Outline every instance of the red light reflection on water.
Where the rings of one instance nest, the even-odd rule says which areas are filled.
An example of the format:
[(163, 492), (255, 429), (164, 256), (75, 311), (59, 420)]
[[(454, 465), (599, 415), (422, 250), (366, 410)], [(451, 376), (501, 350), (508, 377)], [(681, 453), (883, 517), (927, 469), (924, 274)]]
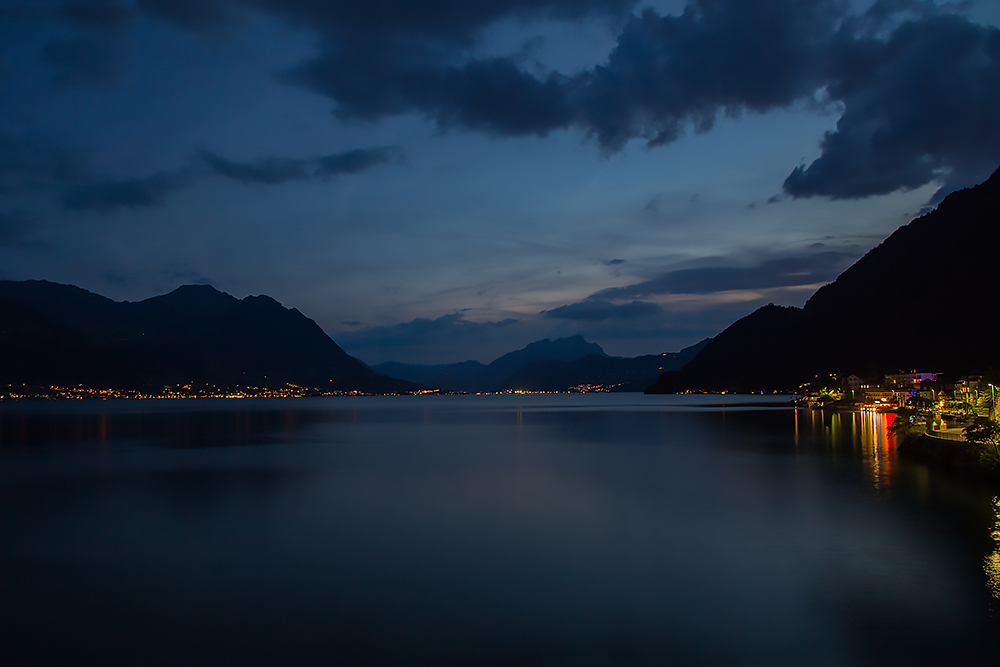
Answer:
[(861, 461), (866, 475), (877, 491), (886, 492), (891, 491), (896, 465), (896, 444), (889, 434), (888, 429), (895, 419), (895, 414), (870, 411), (850, 412), (807, 410), (807, 417), (814, 433), (834, 454), (849, 454)]

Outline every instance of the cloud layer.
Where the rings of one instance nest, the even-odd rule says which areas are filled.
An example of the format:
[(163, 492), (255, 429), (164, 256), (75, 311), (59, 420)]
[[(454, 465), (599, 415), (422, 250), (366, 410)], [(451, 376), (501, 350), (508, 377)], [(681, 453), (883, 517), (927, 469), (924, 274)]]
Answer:
[[(374, 121), (401, 114), (421, 114), (443, 128), (460, 128), (503, 136), (543, 135), (574, 127), (595, 141), (604, 152), (616, 152), (635, 139), (653, 147), (671, 143), (687, 131), (708, 132), (719, 118), (808, 105), (842, 112), (836, 129), (822, 138), (819, 158), (792, 169), (782, 188), (791, 197), (860, 198), (940, 182), (945, 186), (939, 195), (986, 178), (1000, 160), (1000, 127), (992, 113), (1000, 102), (1000, 30), (977, 24), (925, 0), (878, 0), (861, 14), (846, 0), (692, 0), (680, 15), (663, 15), (649, 8), (636, 15), (637, 0), (431, 0), (427, 2), (330, 0), (138, 0), (64, 0), (59, 11), (86, 35), (49, 42), (44, 51), (58, 85), (105, 85), (114, 78), (116, 54), (108, 39), (131, 19), (142, 15), (209, 36), (239, 29), (252, 13), (263, 13), (316, 32), (319, 38), (319, 53), (280, 74), (283, 80), (330, 97), (338, 118)], [(602, 64), (575, 72), (541, 71), (516, 54), (483, 56), (476, 50), (485, 30), (503, 20), (577, 21), (596, 17), (617, 28), (616, 44)], [(259, 183), (303, 178), (305, 165), (276, 162), (241, 171), (219, 164), (218, 171)]]
[(344, 174), (357, 173), (400, 157), (401, 153), (397, 147), (378, 147), (367, 149), (357, 149), (313, 159), (300, 159), (269, 157), (246, 163), (240, 163), (228, 160), (208, 151), (201, 151), (200, 155), (205, 162), (216, 174), (244, 183), (256, 183), (273, 185), (295, 180), (319, 179)]
[[(543, 319), (559, 322), (560, 334), (573, 328), (601, 341), (648, 340), (651, 347), (659, 341), (665, 351), (672, 351), (697, 339), (711, 336), (751, 310), (770, 301), (793, 298), (815, 285), (831, 281), (857, 257), (858, 249), (848, 252), (826, 250), (821, 246), (784, 254), (756, 253), (755, 263), (737, 265), (738, 257), (709, 258), (713, 265), (670, 269), (632, 285), (601, 290), (584, 300), (541, 312)], [(665, 341), (679, 341), (678, 346)]]
[[(696, 0), (676, 17), (649, 10), (628, 17), (605, 64), (571, 75), (556, 72), (538, 73), (523, 69), (515, 57), (472, 58), (461, 48), (474, 40), (476, 29), (501, 15), (499, 5), (485, 2), (479, 11), (460, 12), (457, 3), (438, 2), (422, 20), (378, 2), (394, 17), (380, 24), (366, 11), (357, 15), (334, 9), (313, 16), (301, 2), (294, 11), (269, 4), (271, 10), (318, 19), (329, 37), (322, 54), (286, 73), (286, 80), (308, 87), (333, 99), (338, 117), (372, 120), (403, 113), (422, 113), (444, 128), (457, 127), (505, 136), (544, 135), (559, 129), (578, 127), (607, 151), (617, 151), (634, 138), (653, 146), (671, 143), (688, 130), (708, 131), (719, 117), (789, 108), (801, 104), (843, 108), (838, 127), (821, 141), (821, 157), (792, 171), (783, 188), (792, 197), (858, 198), (918, 187), (939, 179), (950, 189), (970, 184), (988, 175), (1000, 159), (1000, 127), (991, 113), (1000, 101), (1000, 30), (971, 23), (959, 15), (943, 14), (931, 3), (881, 0), (859, 16), (842, 0), (773, 0), (763, 4), (732, 0)], [(522, 2), (509, 5), (507, 13), (567, 14), (561, 2)], [(620, 12), (632, 3), (581, 4), (579, 11)]]
[(845, 109), (835, 131), (827, 133), (822, 142), (822, 155), (808, 166), (796, 168), (784, 183), (785, 191), (794, 196), (825, 196), (833, 198), (856, 198), (915, 188), (940, 178), (946, 183), (937, 200), (950, 190), (973, 184), (995, 169), (1000, 155), (1000, 125), (996, 111), (1000, 106), (1000, 30), (974, 25), (957, 16), (943, 15), (902, 23), (887, 40), (852, 44), (837, 64), (843, 70), (849, 66), (844, 62), (854, 53), (850, 69), (833, 80), (828, 94), (843, 102)]
[(593, 299), (571, 304), (541, 312), (545, 318), (595, 322), (611, 320), (636, 320), (660, 314), (663, 310), (658, 304), (654, 303), (635, 300), (629, 303), (616, 304), (600, 299)]
[(66, 209), (73, 211), (108, 211), (118, 208), (134, 209), (160, 206), (168, 196), (189, 186), (194, 181), (188, 171), (182, 171), (175, 173), (160, 172), (141, 179), (105, 180), (97, 180), (72, 188), (63, 196), (62, 201)]
[(156, 207), (162, 205), (170, 195), (190, 187), (206, 177), (215, 175), (246, 184), (278, 185), (295, 180), (322, 180), (346, 174), (355, 174), (388, 162), (401, 160), (402, 152), (395, 146), (356, 149), (314, 158), (265, 157), (247, 162), (232, 161), (206, 150), (198, 151), (191, 165), (172, 171), (161, 171), (145, 177), (118, 179), (98, 176), (91, 171), (82, 157), (41, 144), (0, 137), (0, 194), (21, 194), (38, 190), (56, 190), (64, 209), (71, 211), (93, 211), (108, 212), (122, 208), (133, 209)]
[(675, 269), (661, 273), (650, 279), (629, 286), (605, 289), (593, 295), (593, 299), (640, 299), (658, 295), (679, 294), (700, 295), (737, 290), (757, 290), (814, 285), (832, 281), (856, 258), (856, 254), (833, 251), (826, 251), (766, 259), (750, 267), (724, 266)]

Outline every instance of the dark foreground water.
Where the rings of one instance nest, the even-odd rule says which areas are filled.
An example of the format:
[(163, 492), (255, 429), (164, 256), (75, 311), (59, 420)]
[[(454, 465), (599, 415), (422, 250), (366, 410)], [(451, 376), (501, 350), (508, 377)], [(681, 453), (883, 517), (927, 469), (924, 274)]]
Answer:
[(897, 460), (880, 415), (836, 415), (761, 407), (707, 406), (731, 398), (622, 395), (348, 398), (241, 401), (5, 404), (0, 407), (0, 664), (660, 665), (997, 665), (1000, 574), (995, 491)]

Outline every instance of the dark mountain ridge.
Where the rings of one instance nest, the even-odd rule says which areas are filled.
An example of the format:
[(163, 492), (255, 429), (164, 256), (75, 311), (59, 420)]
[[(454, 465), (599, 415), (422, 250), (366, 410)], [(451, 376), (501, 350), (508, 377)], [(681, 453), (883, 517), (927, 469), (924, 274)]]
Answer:
[(1000, 169), (984, 183), (950, 194), (932, 211), (903, 226), (829, 284), (819, 289), (801, 309), (768, 305), (739, 320), (709, 342), (703, 351), (681, 370), (664, 374), (647, 390), (654, 394), (689, 390), (740, 391), (791, 389), (819, 374), (874, 376), (901, 369), (930, 368), (956, 376), (1000, 370), (1000, 347), (996, 343), (998, 321), (996, 290), (997, 249), (1000, 245)]
[(236, 298), (206, 285), (185, 285), (168, 294), (137, 302), (117, 302), (74, 286), (41, 281), (0, 281), (0, 340), (4, 351), (0, 374), (0, 384), (52, 385), (57, 384), (127, 387), (197, 383), (267, 387), (281, 387), (287, 383), (327, 390), (387, 393), (415, 388), (410, 384), (379, 375), (348, 355), (312, 320), (266, 296)]
[(581, 334), (570, 337), (560, 338), (554, 341), (547, 339), (534, 342), (521, 349), (503, 355), (487, 366), (484, 382), (495, 388), (499, 386), (504, 380), (517, 371), (530, 364), (541, 361), (562, 361), (567, 362), (591, 355), (601, 357), (607, 357), (606, 353), (597, 343), (587, 342)]
[(529, 391), (565, 391), (572, 388), (595, 389), (599, 386), (608, 391), (643, 391), (661, 372), (682, 368), (708, 343), (707, 339), (678, 352), (625, 358), (596, 355), (588, 355), (571, 361), (551, 360), (536, 361), (524, 366), (498, 385), (498, 390), (517, 389)]
[(473, 360), (458, 363), (434, 365), (414, 365), (395, 362), (388, 362), (372, 366), (372, 369), (389, 376), (451, 391), (485, 392), (494, 391), (503, 380), (530, 363), (543, 360), (571, 361), (587, 355), (607, 356), (598, 344), (587, 342), (581, 334), (554, 340), (546, 339), (534, 342), (521, 349), (507, 353), (487, 365)]
[(677, 353), (626, 358), (608, 356), (598, 344), (586, 341), (581, 334), (555, 340), (546, 339), (529, 344), (525, 348), (505, 354), (488, 365), (475, 361), (437, 365), (411, 365), (394, 362), (388, 362), (371, 367), (381, 373), (425, 385), (452, 391), (487, 392), (520, 389), (528, 391), (564, 391), (583, 384), (615, 386), (614, 391), (641, 391), (663, 371), (684, 366), (704, 345), (705, 341)]

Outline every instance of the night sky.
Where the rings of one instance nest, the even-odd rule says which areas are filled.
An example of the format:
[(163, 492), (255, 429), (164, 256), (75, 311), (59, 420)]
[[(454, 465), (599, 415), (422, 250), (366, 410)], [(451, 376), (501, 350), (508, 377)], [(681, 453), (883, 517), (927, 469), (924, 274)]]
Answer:
[(656, 2), (594, 0), (0, 0), (0, 278), (68, 282), (118, 300), (141, 300), (189, 283), (208, 283), (235, 296), (267, 294), (313, 318), (348, 352), (371, 364), (392, 360), (420, 363), (491, 359), (540, 338), (583, 334), (617, 356), (675, 351), (717, 332), (764, 303), (799, 305), (885, 237), (950, 191), (983, 181), (1000, 163), (1000, 2), (970, 2), (801, 0)]

